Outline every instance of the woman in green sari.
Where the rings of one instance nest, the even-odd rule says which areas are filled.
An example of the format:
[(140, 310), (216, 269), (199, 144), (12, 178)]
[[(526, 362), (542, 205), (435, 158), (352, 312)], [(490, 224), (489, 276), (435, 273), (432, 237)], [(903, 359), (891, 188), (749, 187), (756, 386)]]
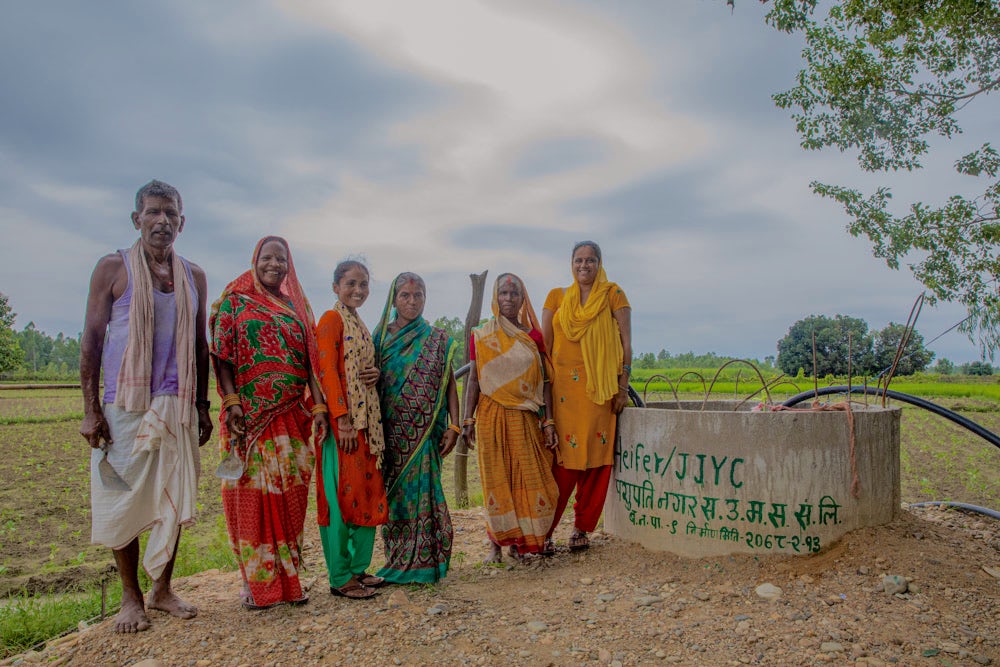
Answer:
[(389, 509), (389, 521), (381, 528), (386, 551), (386, 564), (376, 575), (394, 583), (434, 583), (446, 575), (451, 555), (453, 530), (441, 482), (442, 459), (454, 448), (461, 430), (458, 426), (459, 404), (452, 363), (457, 345), (446, 332), (429, 324), (422, 316), (426, 293), (424, 281), (414, 273), (402, 273), (393, 281), (383, 313), (373, 338), (381, 376), (378, 385), (385, 439), (383, 472)]

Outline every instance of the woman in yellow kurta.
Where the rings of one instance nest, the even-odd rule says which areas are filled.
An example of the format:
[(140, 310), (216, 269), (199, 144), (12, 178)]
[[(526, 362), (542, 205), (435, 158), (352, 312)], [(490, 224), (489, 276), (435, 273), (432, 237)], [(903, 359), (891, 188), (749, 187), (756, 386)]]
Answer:
[(592, 241), (582, 241), (574, 246), (570, 261), (574, 282), (567, 288), (552, 289), (545, 302), (541, 321), (545, 345), (551, 351), (553, 364), (552, 390), (558, 445), (554, 475), (559, 488), (559, 500), (550, 534), (559, 522), (571, 492), (576, 492), (574, 529), (568, 542), (571, 551), (589, 547), (588, 533), (595, 529), (601, 514), (610, 479), (617, 416), (626, 405), (631, 356), (630, 305), (620, 286), (607, 280), (599, 246)]
[(512, 273), (499, 275), (494, 287), (492, 304), (493, 318), (473, 331), (473, 340), (470, 346), (470, 360), (474, 360), (468, 381), (466, 414), (463, 432), (470, 447), (478, 443), (480, 469), (491, 549), (484, 562), (497, 564), (501, 559), (501, 546), (508, 546), (513, 558), (534, 553), (548, 554), (554, 550), (548, 537), (558, 497), (558, 489), (552, 473), (552, 450), (556, 445), (550, 386), (547, 381), (542, 333), (522, 281)]

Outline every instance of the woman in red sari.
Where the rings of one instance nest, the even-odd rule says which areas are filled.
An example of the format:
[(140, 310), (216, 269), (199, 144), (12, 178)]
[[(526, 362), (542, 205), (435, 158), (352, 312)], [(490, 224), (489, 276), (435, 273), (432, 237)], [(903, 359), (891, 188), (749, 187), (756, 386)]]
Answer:
[(297, 279), (286, 241), (269, 235), (256, 244), (251, 269), (229, 284), (211, 310), (212, 357), (222, 402), (221, 445), (224, 455), (236, 455), (245, 464), (242, 478), (222, 481), (222, 499), (231, 544), (239, 564), (243, 580), (242, 603), (247, 609), (259, 609), (282, 603), (302, 603), (307, 601), (300, 582), (301, 552), (309, 484), (314, 464), (312, 433), (314, 424), (317, 437), (323, 439), (328, 431), (327, 410), (314, 375), (318, 360), (313, 316)]

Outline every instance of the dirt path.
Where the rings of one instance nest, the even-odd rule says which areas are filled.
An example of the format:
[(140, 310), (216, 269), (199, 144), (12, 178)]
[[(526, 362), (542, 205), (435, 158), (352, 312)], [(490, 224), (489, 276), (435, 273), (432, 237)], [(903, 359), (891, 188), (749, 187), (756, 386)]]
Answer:
[[(1000, 523), (990, 518), (934, 509), (910, 509), (889, 527), (858, 531), (822, 553), (808, 557), (731, 557), (691, 560), (646, 550), (597, 533), (590, 550), (510, 567), (484, 567), (478, 563), (485, 552), (479, 510), (453, 512), (456, 527), (455, 560), (446, 583), (434, 588), (387, 588), (373, 601), (350, 601), (329, 595), (322, 570), (307, 606), (247, 613), (236, 604), (237, 574), (210, 571), (178, 581), (178, 592), (201, 607), (199, 617), (186, 622), (152, 611), (153, 629), (135, 636), (115, 636), (108, 621), (71, 635), (43, 652), (9, 659), (57, 665), (313, 665), (572, 665), (583, 663), (610, 665), (817, 665), (987, 665), (1000, 663)], [(883, 590), (884, 574), (910, 579), (909, 592), (892, 595)], [(767, 582), (781, 589), (781, 597), (769, 602), (755, 591)], [(312, 563), (323, 563), (313, 538), (308, 551)], [(564, 525), (557, 536), (564, 542), (570, 526)]]

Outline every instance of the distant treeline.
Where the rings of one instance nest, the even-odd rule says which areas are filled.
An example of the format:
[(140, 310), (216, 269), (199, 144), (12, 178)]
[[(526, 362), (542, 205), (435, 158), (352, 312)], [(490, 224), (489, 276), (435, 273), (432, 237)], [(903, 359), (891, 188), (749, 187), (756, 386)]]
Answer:
[(13, 332), (17, 344), (23, 354), (20, 363), (2, 373), (3, 380), (54, 380), (79, 379), (80, 353), (80, 335), (75, 338), (66, 336), (61, 332), (53, 337), (37, 329), (32, 321), (23, 330)]
[[(707, 369), (716, 369), (736, 357), (718, 355), (712, 352), (701, 354), (689, 352), (674, 355), (662, 348), (658, 353), (647, 352), (634, 354), (632, 367), (646, 369), (698, 368)], [(750, 358), (746, 359), (763, 370), (773, 370), (775, 358), (774, 356), (767, 356), (762, 360)]]

